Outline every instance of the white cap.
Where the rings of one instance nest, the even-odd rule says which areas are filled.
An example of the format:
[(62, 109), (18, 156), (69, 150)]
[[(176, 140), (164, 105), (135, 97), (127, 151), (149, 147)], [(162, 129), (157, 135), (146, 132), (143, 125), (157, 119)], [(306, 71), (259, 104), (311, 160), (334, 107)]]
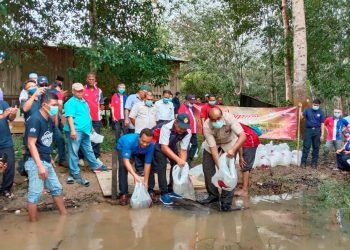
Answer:
[(72, 86), (72, 90), (76, 90), (79, 91), (84, 89), (83, 85), (80, 83), (74, 83)]
[(30, 73), (29, 76), (30, 79), (34, 78), (38, 78), (38, 77), (37, 73)]

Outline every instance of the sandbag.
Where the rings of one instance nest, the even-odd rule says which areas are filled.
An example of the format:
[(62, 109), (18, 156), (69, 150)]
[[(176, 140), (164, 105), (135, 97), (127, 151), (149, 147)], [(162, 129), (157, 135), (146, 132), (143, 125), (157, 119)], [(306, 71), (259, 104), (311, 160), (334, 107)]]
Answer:
[(174, 192), (188, 199), (195, 200), (195, 193), (194, 188), (189, 175), (189, 166), (186, 162), (186, 165), (182, 168), (177, 165), (176, 164), (173, 168), (172, 174), (173, 178), (173, 186)]
[(292, 153), (291, 165), (298, 166), (300, 166), (301, 165), (302, 151), (293, 150)]
[(227, 154), (225, 153), (220, 156), (219, 161), (219, 169), (216, 169), (216, 172), (211, 181), (217, 187), (227, 191), (231, 191), (236, 187), (237, 183), (237, 174), (235, 166), (235, 158), (231, 159), (227, 158)]
[(130, 203), (131, 207), (134, 209), (148, 208), (151, 207), (152, 203), (152, 200), (143, 183), (141, 182), (137, 182), (135, 186), (134, 191), (131, 198)]

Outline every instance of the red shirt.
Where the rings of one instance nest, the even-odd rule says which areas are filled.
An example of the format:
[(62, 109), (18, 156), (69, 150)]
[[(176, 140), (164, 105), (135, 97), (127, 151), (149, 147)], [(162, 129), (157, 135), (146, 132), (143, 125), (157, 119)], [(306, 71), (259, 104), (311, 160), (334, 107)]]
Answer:
[(182, 104), (178, 110), (178, 114), (182, 113), (186, 113), (190, 118), (190, 126), (191, 132), (192, 134), (196, 134), (197, 132), (196, 119), (194, 115), (193, 109), (189, 108), (187, 105), (183, 104)]
[(126, 95), (122, 95), (122, 99), (121, 97), (118, 93), (114, 93), (111, 99), (111, 107), (113, 107), (114, 111), (114, 119), (117, 121), (121, 120), (119, 119), (124, 119), (124, 113), (121, 112), (124, 112), (124, 108), (127, 97)]
[(216, 105), (212, 106), (207, 103), (205, 104), (201, 107), (200, 118), (204, 118), (206, 120), (208, 119), (208, 115), (211, 108), (220, 108)]
[(104, 102), (102, 91), (102, 90), (95, 85), (94, 88), (89, 88), (86, 84), (84, 87), (84, 93), (83, 97), (87, 103), (89, 107), (90, 111), (90, 114), (92, 121), (99, 121), (101, 120), (100, 111), (100, 104), (103, 104)]
[(241, 123), (240, 123), (246, 135), (246, 139), (243, 145), (243, 148), (252, 147), (259, 147), (257, 146), (261, 143), (260, 142), (259, 138), (257, 134), (253, 129), (248, 126)]
[(64, 100), (64, 96), (62, 92), (63, 91), (60, 91), (55, 94), (58, 96), (58, 99), (63, 101)]

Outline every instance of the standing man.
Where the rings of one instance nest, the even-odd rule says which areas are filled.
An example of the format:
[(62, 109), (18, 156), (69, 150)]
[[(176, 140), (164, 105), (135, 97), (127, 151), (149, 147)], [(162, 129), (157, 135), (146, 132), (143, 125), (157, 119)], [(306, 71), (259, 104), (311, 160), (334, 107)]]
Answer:
[[(119, 178), (120, 200), (120, 205), (124, 206), (128, 204), (128, 172), (133, 176), (135, 184), (141, 181), (141, 177), (135, 172), (132, 166), (131, 159), (137, 156), (141, 159), (144, 165), (145, 173), (144, 184), (148, 189), (149, 178), (151, 178), (152, 187), (154, 184), (154, 175), (150, 175), (151, 170), (151, 166), (154, 150), (154, 144), (152, 141), (153, 137), (153, 133), (151, 129), (145, 128), (140, 133), (128, 134), (124, 135), (118, 140), (117, 144), (119, 167), (119, 173), (118, 171)], [(153, 190), (151, 190), (150, 195), (153, 202), (157, 202), (155, 194)]]
[(192, 136), (191, 137), (190, 144), (187, 161), (190, 166), (193, 160), (196, 153), (198, 147), (197, 132), (197, 122), (194, 113), (194, 109), (193, 105), (196, 103), (196, 99), (194, 95), (188, 95), (184, 104), (181, 105), (178, 111), (179, 114), (184, 113), (188, 115), (190, 119), (190, 127)]
[[(90, 110), (90, 114), (92, 121), (92, 126), (95, 132), (99, 134), (101, 133), (101, 119), (100, 110), (104, 109), (103, 103), (104, 105), (104, 99), (103, 94), (101, 89), (97, 87), (96, 77), (95, 73), (89, 73), (87, 76), (86, 80), (87, 84), (84, 87), (84, 93), (83, 97), (88, 105), (88, 106)], [(91, 142), (92, 144), (93, 151), (96, 158), (100, 165), (103, 165), (99, 158), (100, 156), (100, 144), (98, 144)]]
[(127, 94), (126, 96), (125, 91), (126, 87), (125, 84), (118, 84), (117, 91), (117, 93), (114, 93), (111, 99), (111, 101), (110, 105), (113, 123), (115, 134), (115, 135), (117, 142), (121, 135), (121, 132), (123, 132), (123, 135), (127, 134), (128, 130), (128, 128), (124, 126), (125, 116), (124, 111), (127, 98)]
[(42, 95), (42, 102), (40, 110), (31, 115), (26, 122), (26, 128), (24, 137), (27, 154), (31, 156), (28, 159), (25, 164), (25, 169), (27, 172), (29, 181), (28, 194), (28, 210), (29, 220), (33, 222), (37, 221), (37, 205), (44, 190), (44, 186), (49, 189), (55, 203), (61, 215), (66, 215), (66, 210), (63, 198), (61, 195), (62, 191), (62, 187), (57, 177), (54, 169), (51, 163), (51, 155), (53, 151), (53, 122), (50, 117), (56, 115), (58, 111), (58, 98), (54, 93), (48, 92)]
[(236, 119), (234, 118), (232, 114), (225, 112), (224, 113), (218, 108), (212, 108), (209, 112), (209, 119), (204, 124), (204, 134), (205, 140), (203, 156), (203, 168), (206, 188), (209, 195), (206, 199), (203, 200), (199, 203), (205, 204), (209, 204), (220, 200), (221, 211), (230, 211), (233, 197), (233, 191), (222, 190), (220, 198), (218, 188), (214, 186), (211, 180), (217, 170), (215, 166), (219, 166), (219, 157), (221, 152), (226, 152), (228, 158), (234, 158), (239, 151), (246, 139), (246, 135), (243, 129)]
[(72, 86), (72, 91), (73, 95), (64, 105), (65, 114), (67, 121), (64, 127), (64, 130), (66, 134), (68, 148), (69, 166), (71, 177), (68, 178), (67, 183), (72, 184), (76, 180), (80, 184), (87, 187), (90, 183), (80, 176), (80, 170), (78, 164), (79, 159), (78, 154), (79, 149), (81, 148), (83, 154), (89, 164), (90, 169), (95, 172), (108, 171), (107, 167), (97, 161), (92, 148), (90, 137), (92, 130), (92, 122), (88, 105), (84, 98), (84, 86), (80, 83), (74, 83)]
[(313, 103), (311, 108), (306, 108), (302, 114), (302, 118), (306, 119), (304, 134), (303, 149), (301, 163), (301, 168), (306, 168), (307, 160), (311, 145), (313, 149), (312, 154), (312, 168), (316, 169), (319, 155), (320, 142), (324, 139), (324, 132), (325, 128), (324, 124), (325, 118), (324, 114), (320, 107), (321, 102), (316, 98)]
[[(25, 84), (24, 83), (22, 91), (20, 92), (19, 99), (19, 103), (23, 102), (27, 100), (28, 100), (29, 96), (28, 93), (25, 88)], [(33, 72), (31, 73), (30, 73), (28, 77), (30, 78), (28, 79), (34, 82), (37, 83), (38, 76), (37, 73)]]
[(127, 100), (125, 106), (125, 119), (124, 123), (126, 128), (128, 128), (130, 134), (135, 132), (135, 128), (132, 123), (131, 123), (129, 118), (129, 114), (134, 105), (145, 100), (147, 92), (149, 91), (149, 86), (145, 85), (142, 85), (139, 90), (138, 93), (130, 95)]
[(45, 88), (41, 87), (38, 88), (36, 83), (32, 80), (25, 81), (24, 88), (28, 93), (29, 98), (26, 100), (22, 100), (21, 104), (20, 105), (23, 112), (25, 121), (30, 117), (30, 115), (34, 113), (40, 109), (41, 105), (41, 99), (40, 101), (41, 95), (45, 92)]
[(349, 125), (348, 121), (343, 118), (342, 117), (342, 111), (343, 110), (335, 108), (334, 111), (333, 116), (327, 117), (324, 122), (325, 128), (327, 132), (327, 140), (325, 145), (324, 148), (323, 160), (326, 161), (328, 160), (328, 155), (331, 149), (334, 147), (335, 151), (343, 147), (343, 141), (342, 132), (343, 128)]
[(181, 105), (180, 100), (180, 92), (177, 91), (175, 94), (175, 96), (172, 101), (174, 106), (174, 114), (177, 115), (178, 113), (178, 109), (179, 109)]
[(151, 92), (147, 92), (145, 101), (144, 102), (140, 102), (134, 105), (131, 110), (129, 117), (131, 119), (131, 123), (135, 126), (135, 133), (139, 133), (145, 128), (149, 128), (149, 129), (153, 128), (156, 124), (157, 118), (156, 108), (153, 104), (153, 100), (154, 98), (152, 93)]
[(0, 193), (7, 198), (11, 199), (13, 196), (11, 190), (13, 183), (14, 178), (15, 160), (13, 144), (13, 140), (9, 126), (9, 121), (13, 121), (16, 118), (17, 108), (11, 108), (6, 101), (0, 100), (0, 129), (1, 133), (0, 140), (0, 155), (2, 159), (1, 163), (6, 164), (7, 166), (3, 174), (3, 180), (0, 186)]
[(218, 108), (218, 106), (216, 106), (216, 97), (212, 95), (209, 95), (208, 98), (208, 102), (204, 104), (201, 108), (200, 116), (202, 124), (203, 126), (204, 122), (208, 119), (208, 115), (210, 110), (211, 109), (215, 107)]
[[(191, 137), (190, 120), (188, 114), (180, 113), (175, 120), (165, 123), (158, 124), (153, 130), (154, 136), (153, 140), (156, 144), (154, 154), (152, 165), (152, 173), (157, 172), (158, 174), (158, 181), (161, 194), (160, 200), (163, 204), (168, 205), (174, 204), (171, 198), (176, 198), (181, 199), (182, 197), (174, 192), (173, 191), (172, 169), (176, 165), (183, 168), (186, 163), (187, 157), (187, 151)], [(170, 174), (170, 182), (168, 186), (167, 184), (166, 171), (168, 159), (170, 162), (171, 167)], [(149, 185), (149, 192), (152, 193), (154, 188), (154, 183), (150, 182)], [(177, 142), (180, 142), (180, 153), (178, 150)]]
[(157, 113), (157, 121), (158, 125), (159, 123), (170, 122), (168, 121), (174, 120), (175, 116), (174, 105), (172, 102), (171, 93), (172, 92), (168, 90), (164, 90), (163, 93), (163, 98), (155, 103), (155, 105)]

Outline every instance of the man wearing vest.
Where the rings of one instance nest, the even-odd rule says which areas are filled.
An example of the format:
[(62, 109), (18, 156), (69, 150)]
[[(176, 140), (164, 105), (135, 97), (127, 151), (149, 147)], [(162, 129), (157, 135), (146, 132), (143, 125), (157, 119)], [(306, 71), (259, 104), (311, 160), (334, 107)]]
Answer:
[(187, 161), (190, 166), (192, 164), (191, 163), (196, 153), (198, 147), (197, 134), (197, 126), (196, 119), (194, 113), (194, 109), (193, 105), (196, 103), (196, 99), (194, 95), (188, 95), (184, 104), (181, 105), (178, 111), (178, 114), (184, 113), (188, 115), (190, 119), (190, 127), (192, 135), (191, 137), (190, 144), (191, 145), (188, 151), (188, 157)]
[[(181, 199), (182, 197), (174, 192), (173, 192), (172, 170), (175, 165), (183, 168), (186, 163), (188, 146), (191, 138), (190, 119), (188, 115), (184, 113), (178, 115), (176, 119), (167, 123), (158, 124), (153, 130), (154, 137), (153, 141), (155, 144), (155, 148), (152, 165), (152, 174), (157, 171), (158, 175), (158, 181), (161, 194), (160, 200), (163, 204), (168, 205), (174, 204), (171, 198), (176, 198)], [(169, 160), (171, 165), (170, 178), (170, 182), (167, 186), (166, 170), (167, 166), (167, 160)], [(153, 184), (150, 177), (149, 188), (149, 192), (152, 194), (154, 186), (154, 181)], [(179, 153), (177, 143), (180, 142), (180, 151)], [(146, 171), (145, 176), (150, 175)]]
[(121, 132), (123, 132), (123, 136), (124, 135), (128, 133), (128, 128), (124, 126), (124, 122), (125, 116), (124, 112), (126, 100), (127, 100), (127, 96), (125, 93), (125, 84), (118, 84), (117, 92), (112, 96), (110, 105), (113, 123), (115, 134), (115, 135), (117, 142), (121, 135)]

